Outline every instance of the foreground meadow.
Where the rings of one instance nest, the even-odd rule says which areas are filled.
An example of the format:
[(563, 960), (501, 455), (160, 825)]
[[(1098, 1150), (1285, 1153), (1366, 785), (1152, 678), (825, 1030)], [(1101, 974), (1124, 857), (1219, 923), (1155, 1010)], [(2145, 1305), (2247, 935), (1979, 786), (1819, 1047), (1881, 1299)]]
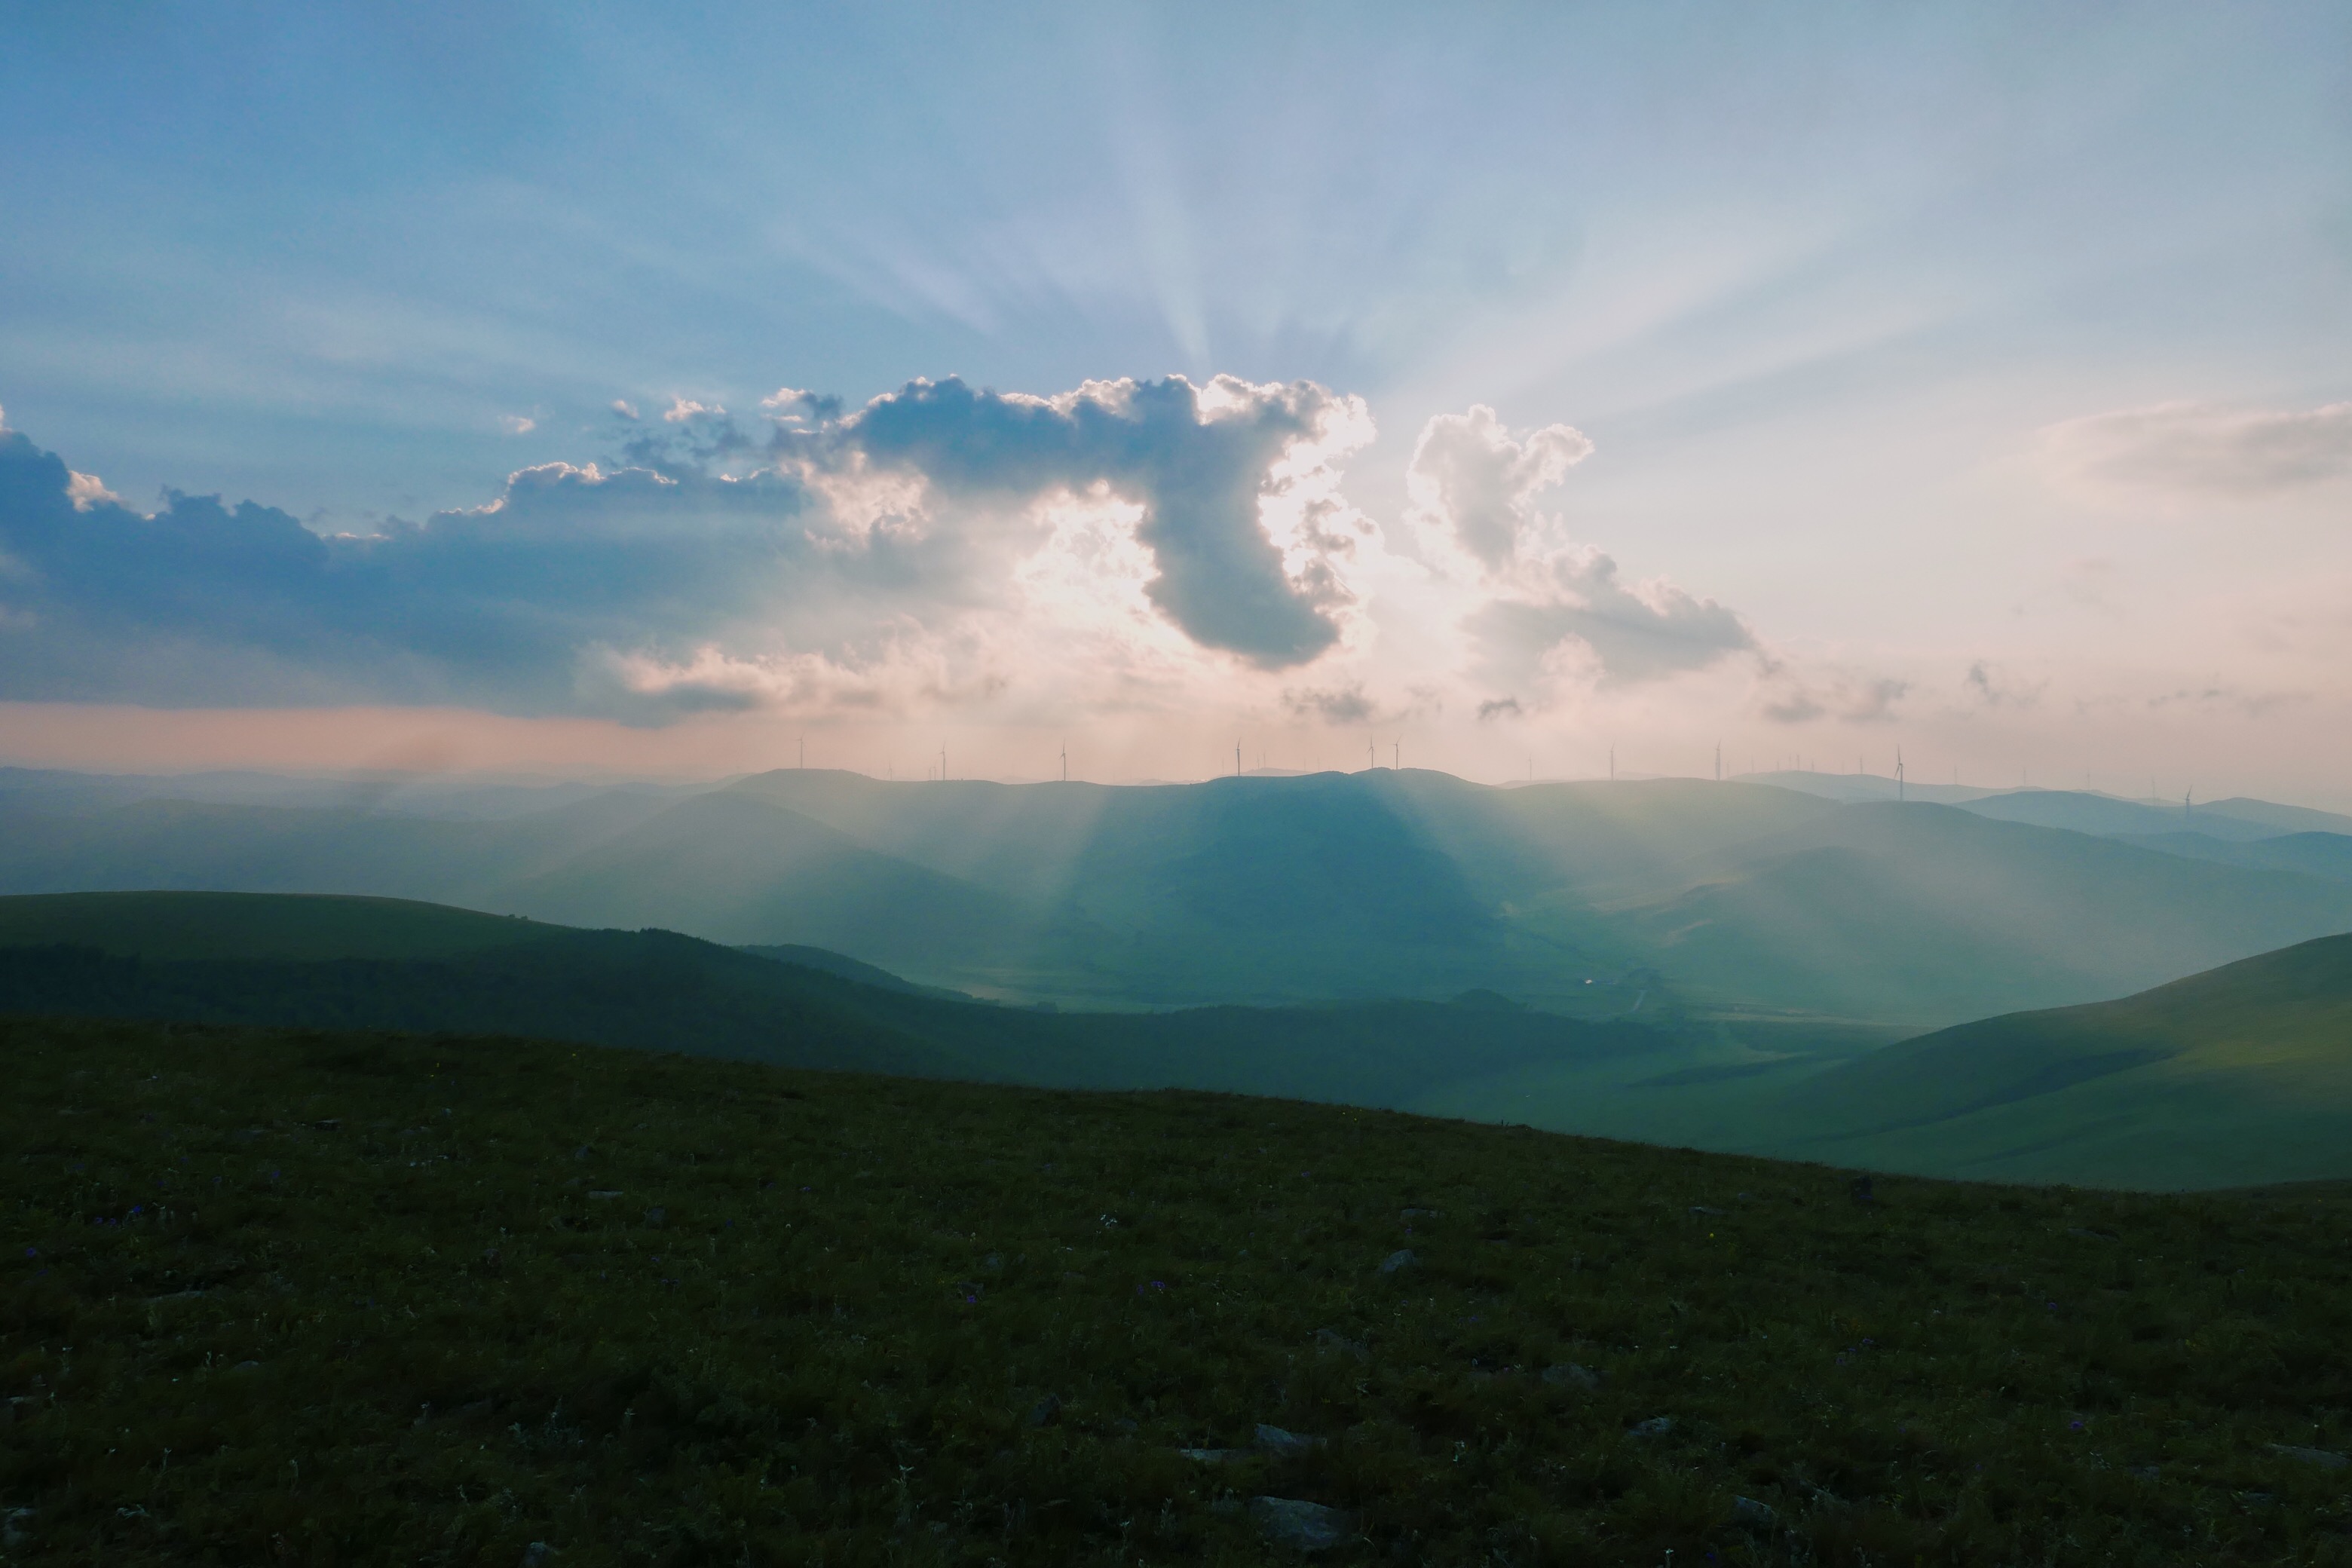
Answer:
[(21, 1020), (0, 1023), (7, 1203), (0, 1210), (0, 1556), (37, 1563), (1253, 1563), (1297, 1558), (1412, 1563), (2350, 1563), (2352, 1203), (2332, 1189), (2166, 1197), (1897, 1179), (1323, 1106), (1202, 1094), (1080, 1094), (821, 1073), (541, 1042)]

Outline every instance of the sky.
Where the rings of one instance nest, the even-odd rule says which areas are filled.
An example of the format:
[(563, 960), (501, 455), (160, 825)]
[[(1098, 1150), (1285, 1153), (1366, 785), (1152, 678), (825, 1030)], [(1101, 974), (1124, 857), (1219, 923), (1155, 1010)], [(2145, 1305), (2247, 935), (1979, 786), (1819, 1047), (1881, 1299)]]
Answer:
[(796, 762), (928, 776), (1146, 778), (1402, 762), (1486, 780), (1797, 766), (1968, 781), (2352, 805), (2352, 16), (2343, 5), (932, 6), (0, 5), (0, 763), (128, 769), (387, 766), (711, 775)]

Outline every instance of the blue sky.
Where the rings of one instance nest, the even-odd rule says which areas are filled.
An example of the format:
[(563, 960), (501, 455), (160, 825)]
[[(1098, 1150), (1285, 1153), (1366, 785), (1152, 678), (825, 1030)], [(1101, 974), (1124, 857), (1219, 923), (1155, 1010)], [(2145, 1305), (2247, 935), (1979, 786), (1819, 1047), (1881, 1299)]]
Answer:
[[(370, 642), (255, 643), (254, 618), (163, 622), (153, 601), (19, 597), (18, 619), (76, 626), (12, 662), (121, 675), (14, 681), (20, 734), (109, 700), (217, 710), (355, 704), (504, 716), (521, 759), (530, 722), (608, 721), (614, 766), (746, 756), (813, 723), (856, 765), (950, 725), (981, 751), (1086, 722), (1131, 772), (1200, 772), (1241, 728), (1300, 765), (1360, 753), (1362, 726), (1412, 734), (1465, 773), (1589, 769), (1611, 742), (1687, 771), (1718, 734), (1754, 761), (1890, 752), (1895, 738), (1984, 773), (2203, 776), (2312, 797), (2342, 772), (2351, 429), (2352, 201), (2352, 13), (2333, 5), (1074, 8), (303, 7), (0, 5), (0, 402), (8, 426), (144, 517), (172, 490), (262, 502), (320, 534), (376, 534), (490, 505), (519, 469), (657, 465), (732, 483), (811, 458), (761, 400), (790, 387), (863, 404), (925, 377), (1066, 400), (1088, 382), (1310, 383), (1334, 413), (1297, 492), (1359, 531), (1349, 551), (1264, 522), (1289, 577), (1266, 611), (1343, 628), (1312, 661), (1274, 667), (1171, 605), (1171, 535), (1127, 468), (1096, 456), (986, 504), (920, 470), (885, 505), (864, 437), (836, 430), (781, 511), (773, 601), (685, 589), (600, 623), (548, 586), (476, 590), (464, 603), (576, 631), (572, 676), (479, 677), (384, 608)], [(935, 574), (911, 598), (820, 593), (793, 551), (832, 528), (878, 562), (875, 518), (912, 510)], [(1108, 639), (1129, 678), (1114, 690), (1055, 672), (1056, 639), (1013, 637), (988, 615)], [(1519, 531), (1512, 560), (1454, 558), (1477, 503)], [(1538, 433), (1559, 425), (1591, 447), (1527, 489)], [(345, 601), (289, 586), (263, 620), (333, 623)], [(709, 523), (647, 513), (632, 526), (711, 560)], [(134, 672), (193, 639), (209, 647), (178, 688)], [(1044, 515), (1069, 482), (1108, 484), (1089, 519)], [(1475, 448), (1492, 471), (1445, 489), (1434, 457)], [(567, 577), (561, 528), (545, 535), (540, 584)], [(614, 691), (704, 693), (676, 714)]]

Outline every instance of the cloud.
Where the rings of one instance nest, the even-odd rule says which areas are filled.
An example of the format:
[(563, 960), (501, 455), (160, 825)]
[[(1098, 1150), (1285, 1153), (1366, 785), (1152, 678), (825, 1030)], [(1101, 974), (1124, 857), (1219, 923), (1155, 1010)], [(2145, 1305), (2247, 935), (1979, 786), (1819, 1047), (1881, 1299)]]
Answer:
[(1097, 383), (1055, 398), (1023, 398), (920, 382), (845, 416), (837, 401), (793, 393), (770, 409), (770, 436), (755, 439), (714, 407), (630, 431), (616, 460), (521, 468), (488, 503), (362, 534), (321, 535), (277, 508), (171, 491), (145, 516), (14, 431), (0, 441), (0, 699), (124, 701), (163, 706), (446, 702), (525, 715), (580, 712), (656, 723), (698, 711), (762, 707), (873, 711), (991, 701), (1165, 709), (1241, 674), (1297, 668), (1339, 644), (1357, 596), (1346, 575), (1369, 526), (1339, 498), (1338, 460), (1370, 436), (1362, 404), (1313, 385), (1217, 382)]
[(1700, 599), (1663, 580), (1628, 585), (1612, 557), (1588, 548), (1561, 552), (1521, 578), (1522, 594), (1493, 598), (1470, 615), (1465, 624), (1485, 654), (1485, 672), (1496, 684), (1512, 688), (1585, 672), (1603, 685), (1634, 684), (1706, 668), (1734, 653), (1754, 650), (1755, 637), (1733, 612), (1710, 599)]
[(1524, 710), (1520, 702), (1512, 696), (1481, 701), (1476, 708), (1476, 718), (1483, 722), (1507, 718), (1517, 719), (1524, 716)]
[(1294, 717), (1318, 721), (1331, 725), (1351, 725), (1370, 722), (1379, 717), (1379, 709), (1360, 682), (1333, 689), (1287, 689), (1281, 694), (1284, 706)]
[(1157, 382), (1094, 382), (1052, 399), (973, 390), (957, 379), (917, 382), (810, 436), (779, 429), (779, 448), (822, 463), (849, 455), (877, 468), (919, 473), (931, 489), (966, 502), (1022, 503), (1047, 495), (1100, 489), (1142, 508), (1134, 535), (1150, 552), (1156, 573), (1144, 589), (1151, 603), (1198, 645), (1229, 651), (1266, 670), (1309, 662), (1340, 637), (1334, 612), (1352, 600), (1338, 565), (1353, 541), (1328, 526), (1336, 511), (1337, 461), (1370, 439), (1371, 421), (1362, 403), (1305, 382), (1258, 385), (1221, 375), (1201, 388), (1178, 376)]
[(1490, 572), (1511, 565), (1525, 540), (1541, 526), (1531, 502), (1538, 492), (1554, 487), (1594, 449), (1589, 438), (1568, 425), (1553, 425), (1530, 433), (1523, 441), (1513, 439), (1490, 407), (1477, 404), (1463, 415), (1436, 416), (1425, 423), (1408, 469), (1408, 492), (1417, 511), (1449, 534), (1454, 542)]
[(672, 405), (660, 416), (666, 423), (681, 424), (699, 418), (712, 418), (724, 417), (726, 411), (723, 406), (689, 401), (682, 397), (673, 397)]
[(75, 510), (86, 511), (100, 502), (117, 503), (120, 498), (107, 489), (97, 476), (70, 470), (66, 493)]
[(1557, 484), (1594, 449), (1591, 441), (1571, 426), (1555, 424), (1516, 438), (1486, 405), (1474, 405), (1465, 414), (1433, 416), (1421, 432), (1407, 476), (1412, 521), (1441, 576), (1475, 578), (1486, 595), (1463, 620), (1477, 649), (1482, 678), (1507, 691), (1540, 690), (1582, 682), (1624, 686), (1698, 669), (1756, 646), (1752, 635), (1733, 611), (1660, 580), (1629, 585), (1613, 557), (1569, 539), (1560, 520), (1536, 509), (1535, 496)]
[(509, 435), (520, 436), (530, 433), (537, 428), (537, 421), (530, 417), (514, 415), (499, 416), (499, 424)]
[(1800, 679), (1785, 667), (1776, 667), (1770, 673), (1760, 707), (1765, 717), (1777, 723), (1795, 725), (1831, 716), (1846, 723), (1876, 724), (1895, 722), (1901, 716), (1896, 706), (1910, 693), (1911, 682), (1893, 678), (1833, 674), (1810, 681)]
[(1987, 708), (2030, 708), (2037, 705), (2047, 686), (2048, 681), (2026, 681), (1986, 660), (1979, 659), (1972, 662), (1962, 681), (1964, 691), (1977, 702)]
[(2274, 493), (2352, 474), (2352, 402), (2332, 404), (2307, 411), (2231, 408), (2210, 404), (2174, 402), (2152, 406), (2097, 414), (2047, 427), (2042, 434), (2045, 457), (2060, 479), (2100, 488), (2198, 491), (2219, 495), (2250, 497)]
[(611, 405), (611, 408), (614, 415), (625, 421), (636, 422), (640, 419), (639, 411), (634, 405), (625, 400), (616, 399)]
[(2206, 710), (2227, 710), (2252, 719), (2263, 719), (2281, 710), (2314, 700), (2312, 692), (2283, 690), (2252, 692), (2230, 687), (2211, 687), (2200, 689), (2183, 689), (2147, 699), (2147, 706), (2151, 711), (2178, 707)]

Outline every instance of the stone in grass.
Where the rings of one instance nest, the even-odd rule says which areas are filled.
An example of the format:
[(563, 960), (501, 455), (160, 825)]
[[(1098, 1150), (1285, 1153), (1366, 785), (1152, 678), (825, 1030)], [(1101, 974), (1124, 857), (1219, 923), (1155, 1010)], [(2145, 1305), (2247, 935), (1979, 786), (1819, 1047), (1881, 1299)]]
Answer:
[(1342, 1543), (1353, 1531), (1353, 1520), (1347, 1512), (1302, 1500), (1260, 1496), (1251, 1499), (1248, 1515), (1266, 1540), (1304, 1552), (1319, 1552)]
[(1343, 1352), (1360, 1362), (1369, 1362), (1370, 1353), (1368, 1342), (1351, 1339), (1328, 1327), (1317, 1330), (1315, 1337), (1318, 1348)]
[(1408, 1248), (1399, 1250), (1390, 1255), (1380, 1264), (1378, 1271), (1383, 1275), (1393, 1275), (1404, 1269), (1418, 1266), (1420, 1261), (1414, 1250)]
[(1662, 1415), (1641, 1422), (1630, 1428), (1630, 1435), (1636, 1437), (1646, 1438), (1664, 1436), (1673, 1430), (1675, 1424), (1673, 1418)]
[(2352, 1464), (2352, 1458), (2342, 1453), (2311, 1447), (2273, 1444), (2269, 1446), (2274, 1453), (2321, 1468), (2330, 1469), (2342, 1469)]
[(1327, 1447), (1327, 1439), (1297, 1434), (1267, 1424), (1258, 1424), (1255, 1429), (1255, 1443), (1259, 1451), (1278, 1458), (1296, 1458)]
[(1601, 1381), (1600, 1373), (1575, 1363), (1564, 1363), (1546, 1367), (1540, 1375), (1545, 1383), (1558, 1386), (1573, 1386), (1589, 1390), (1597, 1388)]
[(1735, 1523), (1746, 1526), (1769, 1527), (1776, 1522), (1777, 1515), (1770, 1506), (1756, 1500), (1736, 1495), (1732, 1500), (1732, 1517)]

